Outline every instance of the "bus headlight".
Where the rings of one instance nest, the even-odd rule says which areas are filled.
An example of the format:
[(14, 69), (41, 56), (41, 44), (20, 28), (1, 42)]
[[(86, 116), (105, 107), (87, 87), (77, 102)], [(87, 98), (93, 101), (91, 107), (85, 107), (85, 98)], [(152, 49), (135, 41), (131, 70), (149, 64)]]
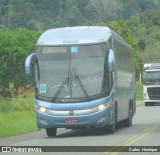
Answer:
[(47, 109), (45, 107), (37, 106), (36, 105), (36, 110), (40, 111), (41, 112), (46, 112)]
[(100, 110), (102, 110), (106, 108), (105, 104), (101, 104), (103, 105), (99, 105), (98, 108)]
[(39, 111), (44, 112), (46, 111), (46, 108), (42, 107), (41, 108), (40, 106)]
[(113, 106), (111, 101), (108, 102), (104, 104), (102, 104), (97, 107), (98, 111), (103, 110), (109, 107), (111, 109), (112, 109), (112, 105)]

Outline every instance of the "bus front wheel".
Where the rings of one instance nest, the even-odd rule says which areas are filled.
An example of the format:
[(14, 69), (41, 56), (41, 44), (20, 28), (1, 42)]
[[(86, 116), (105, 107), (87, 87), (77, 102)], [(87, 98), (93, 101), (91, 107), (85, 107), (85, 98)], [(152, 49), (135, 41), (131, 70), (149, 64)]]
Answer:
[(117, 117), (117, 101), (115, 104), (115, 108), (114, 119), (113, 124), (108, 126), (108, 132), (110, 133), (114, 133), (116, 129)]
[(57, 130), (57, 128), (46, 128), (46, 133), (48, 137), (52, 137), (56, 136)]
[(112, 134), (113, 133), (115, 132), (116, 128), (116, 124), (111, 124), (113, 125), (108, 126), (108, 132)]

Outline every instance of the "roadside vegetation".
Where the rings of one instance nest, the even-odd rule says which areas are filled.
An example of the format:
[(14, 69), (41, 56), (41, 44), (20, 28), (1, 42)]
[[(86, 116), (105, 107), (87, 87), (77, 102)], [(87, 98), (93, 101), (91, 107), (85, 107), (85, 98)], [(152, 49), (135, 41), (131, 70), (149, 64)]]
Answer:
[(38, 130), (35, 119), (35, 114), (34, 110), (27, 110), (23, 111), (13, 111), (6, 113), (1, 113), (0, 116), (0, 122), (1, 126), (0, 133), (0, 137), (6, 137), (21, 134), (29, 132)]
[(138, 101), (142, 101), (143, 99), (143, 84), (141, 82), (137, 81), (136, 84), (136, 100)]
[[(36, 123), (35, 116), (34, 94), (32, 90), (31, 92), (23, 91), (24, 94), (20, 93), (19, 94), (18, 96), (13, 98), (8, 98), (10, 97), (5, 98), (1, 96), (0, 99), (0, 137), (4, 137), (16, 135), (32, 131), (34, 131), (38, 130)], [(25, 95), (28, 94), (27, 96)]]

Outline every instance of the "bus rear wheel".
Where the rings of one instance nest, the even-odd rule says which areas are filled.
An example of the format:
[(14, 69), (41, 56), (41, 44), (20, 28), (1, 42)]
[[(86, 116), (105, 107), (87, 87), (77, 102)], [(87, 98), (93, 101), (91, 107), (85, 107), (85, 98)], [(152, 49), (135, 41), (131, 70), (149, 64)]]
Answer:
[(127, 119), (125, 120), (124, 121), (124, 125), (125, 127), (129, 127), (132, 126), (132, 107), (130, 105), (129, 115)]
[(46, 128), (46, 133), (48, 137), (55, 137), (57, 132), (57, 128)]

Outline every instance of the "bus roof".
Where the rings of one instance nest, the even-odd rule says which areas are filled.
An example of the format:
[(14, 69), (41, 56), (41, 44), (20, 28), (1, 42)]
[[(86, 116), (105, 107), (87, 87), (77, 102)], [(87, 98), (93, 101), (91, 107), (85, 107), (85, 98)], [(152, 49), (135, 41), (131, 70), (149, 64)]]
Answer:
[(107, 27), (93, 26), (82, 26), (78, 27), (69, 27), (52, 29), (45, 31), (40, 37), (37, 43), (37, 46), (46, 45), (44, 46), (58, 45), (77, 44), (83, 44), (98, 43), (107, 41), (108, 39), (111, 35), (117, 36), (121, 41), (124, 41), (120, 36)]

